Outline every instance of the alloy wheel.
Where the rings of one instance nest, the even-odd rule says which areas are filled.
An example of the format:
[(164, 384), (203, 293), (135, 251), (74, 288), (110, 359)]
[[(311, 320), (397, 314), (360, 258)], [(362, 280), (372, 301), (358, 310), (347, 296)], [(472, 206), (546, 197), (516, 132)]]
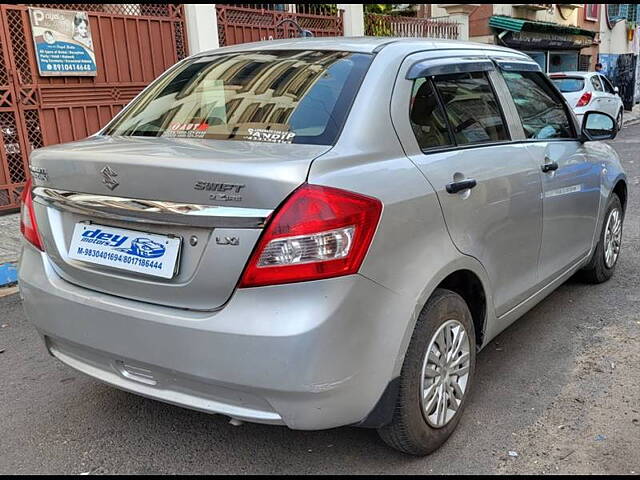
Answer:
[(622, 216), (621, 212), (618, 208), (614, 208), (609, 214), (605, 227), (604, 246), (605, 266), (609, 269), (613, 268), (618, 258), (620, 250), (622, 233)]
[(616, 121), (617, 130), (619, 131), (622, 129), (623, 125), (623, 114), (621, 110), (618, 114)]
[(470, 361), (470, 348), (469, 337), (463, 325), (459, 321), (451, 319), (447, 321), (440, 326), (431, 339), (424, 359), (421, 380), (421, 403), (423, 416), (429, 425), (435, 428), (444, 427), (455, 415), (458, 410), (466, 392), (469, 377)]

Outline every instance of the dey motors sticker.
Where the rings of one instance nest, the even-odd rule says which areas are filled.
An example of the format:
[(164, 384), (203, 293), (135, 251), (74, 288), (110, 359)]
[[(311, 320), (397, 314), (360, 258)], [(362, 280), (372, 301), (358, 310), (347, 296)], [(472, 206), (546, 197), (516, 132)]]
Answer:
[(163, 245), (148, 238), (143, 237), (139, 237), (132, 240), (130, 246), (125, 248), (119, 248), (130, 238), (127, 236), (104, 232), (99, 227), (95, 230), (85, 230), (82, 234), (81, 242), (107, 246), (111, 246), (114, 250), (143, 258), (158, 258), (163, 256), (166, 250)]
[(70, 258), (87, 262), (165, 278), (172, 278), (176, 272), (176, 266), (181, 244), (181, 238), (140, 232), (93, 224), (77, 223), (72, 236), (69, 252)]

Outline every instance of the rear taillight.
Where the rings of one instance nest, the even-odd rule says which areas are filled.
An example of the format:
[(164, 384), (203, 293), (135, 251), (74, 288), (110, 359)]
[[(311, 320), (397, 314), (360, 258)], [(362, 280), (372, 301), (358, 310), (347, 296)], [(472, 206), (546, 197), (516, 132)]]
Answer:
[(38, 230), (33, 206), (32, 189), (32, 184), (30, 178), (24, 186), (21, 198), (21, 206), (20, 229), (25, 239), (38, 249), (42, 251), (44, 250)]
[(252, 287), (313, 280), (352, 274), (358, 271), (373, 238), (382, 210), (382, 204), (378, 199), (335, 188), (304, 184), (287, 199), (271, 217), (248, 263), (240, 283), (239, 287)]
[(581, 96), (576, 105), (576, 107), (582, 107), (588, 105), (592, 97), (592, 92), (588, 91)]

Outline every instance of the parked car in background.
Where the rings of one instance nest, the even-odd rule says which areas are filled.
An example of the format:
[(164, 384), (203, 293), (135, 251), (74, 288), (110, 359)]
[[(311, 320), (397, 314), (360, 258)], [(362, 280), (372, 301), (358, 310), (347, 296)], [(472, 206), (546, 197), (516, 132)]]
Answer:
[(42, 173), (24, 190), (21, 228), (25, 238), (19, 278), (25, 309), (51, 354), (73, 368), (119, 388), (173, 404), (230, 417), (236, 424), (246, 420), (310, 431), (348, 425), (375, 428), (390, 446), (414, 455), (425, 455), (443, 444), (458, 424), (473, 385), (477, 351), (576, 272), (594, 284), (612, 277), (619, 257), (627, 192), (627, 180), (614, 149), (603, 141), (617, 135), (612, 116), (588, 111), (581, 126), (552, 82), (527, 55), (504, 47), (455, 41), (365, 38), (295, 39), (244, 44), (201, 53), (181, 61), (148, 87), (98, 134), (81, 141), (34, 150), (30, 168)]
[(597, 72), (560, 72), (548, 74), (550, 78), (566, 99), (581, 123), (585, 112), (590, 111), (598, 111), (608, 114), (616, 120), (616, 126), (619, 131), (622, 127), (624, 106), (617, 87), (613, 86), (607, 77)]

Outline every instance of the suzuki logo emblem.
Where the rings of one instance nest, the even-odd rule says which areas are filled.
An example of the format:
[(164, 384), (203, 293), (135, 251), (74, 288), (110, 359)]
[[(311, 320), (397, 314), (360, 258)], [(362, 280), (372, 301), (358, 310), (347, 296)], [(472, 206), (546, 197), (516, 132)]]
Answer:
[(118, 176), (117, 171), (114, 171), (110, 166), (105, 166), (101, 171), (103, 177), (102, 181), (110, 190), (114, 190), (120, 183), (114, 178)]

